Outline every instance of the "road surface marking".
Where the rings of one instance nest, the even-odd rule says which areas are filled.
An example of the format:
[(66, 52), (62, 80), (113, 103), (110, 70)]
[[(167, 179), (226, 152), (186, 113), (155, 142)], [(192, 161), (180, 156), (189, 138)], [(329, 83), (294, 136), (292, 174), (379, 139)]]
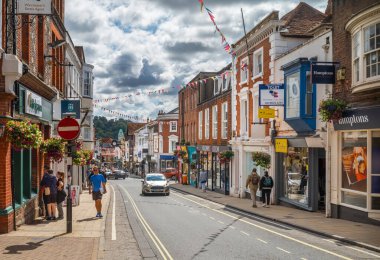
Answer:
[(217, 221), (219, 222), (218, 223), (223, 224), (225, 223), (221, 221)]
[(163, 259), (165, 260), (170, 259), (168, 260), (173, 260), (172, 256), (169, 253), (165, 247), (156, 235), (144, 218), (141, 213), (133, 199), (127, 190), (123, 187), (119, 185), (119, 186), (125, 193), (128, 197), (134, 209), (136, 214), (144, 228), (155, 245), (159, 251)]
[(279, 250), (285, 252), (289, 254), (292, 253), (279, 247), (275, 247)]
[(243, 231), (240, 231), (241, 233), (245, 235), (250, 236), (249, 234)]
[(327, 242), (333, 243), (337, 242), (335, 240), (327, 239), (322, 239), (325, 240)]
[(268, 242), (263, 240), (259, 238), (256, 238), (257, 240), (263, 243), (267, 244)]
[(308, 260), (305, 258), (301, 258), (301, 260)]
[(215, 218), (211, 217), (209, 217), (210, 219), (215, 220)]
[(109, 186), (112, 188), (113, 194), (113, 200), (112, 217), (112, 225), (111, 240), (116, 240), (116, 229), (115, 210), (116, 206), (115, 208), (116, 200), (115, 191), (112, 185)]
[(308, 243), (292, 237), (286, 235), (262, 226), (255, 224), (243, 219), (241, 219), (232, 215), (216, 209), (213, 209), (198, 202), (181, 195), (180, 196), (177, 192), (173, 192), (174, 195), (180, 197), (184, 199), (192, 202), (210, 210), (213, 211), (217, 212), (221, 214), (229, 217), (236, 220), (253, 226), (260, 229), (264, 230), (268, 232), (279, 236), (287, 239), (304, 245), (318, 250), (337, 257), (340, 258), (348, 260), (353, 260), (353, 259), (333, 252), (314, 245)]
[(338, 238), (343, 239), (344, 237), (337, 235), (331, 235), (334, 237)]
[(346, 246), (346, 247), (357, 251), (363, 253), (376, 257), (380, 258), (380, 255), (373, 254), (363, 250), (361, 250), (357, 248), (349, 246)]
[(233, 226), (228, 226), (232, 229), (237, 229)]

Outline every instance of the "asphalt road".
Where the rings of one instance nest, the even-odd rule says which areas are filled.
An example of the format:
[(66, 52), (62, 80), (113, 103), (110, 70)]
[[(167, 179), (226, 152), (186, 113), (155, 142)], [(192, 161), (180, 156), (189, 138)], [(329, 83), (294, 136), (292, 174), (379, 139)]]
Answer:
[(228, 209), (221, 205), (190, 195), (177, 192), (172, 190), (170, 196), (141, 196), (141, 180), (129, 178), (125, 180), (110, 181), (116, 192), (121, 194), (120, 198), (124, 200), (128, 218), (144, 258), (171, 259), (301, 259), (380, 259), (380, 254), (361, 248), (344, 244), (340, 242), (300, 231), (293, 228), (266, 221), (244, 213)]

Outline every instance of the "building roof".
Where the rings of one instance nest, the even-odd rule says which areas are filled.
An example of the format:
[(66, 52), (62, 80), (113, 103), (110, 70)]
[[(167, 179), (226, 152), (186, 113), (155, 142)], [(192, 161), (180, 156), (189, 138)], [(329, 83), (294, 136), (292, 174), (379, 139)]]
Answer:
[(75, 46), (75, 50), (78, 56), (82, 63), (83, 64), (87, 63), (86, 62), (85, 59), (84, 50), (83, 46)]
[(280, 19), (283, 23), (283, 28), (285, 29), (281, 34), (288, 37), (310, 37), (314, 36), (309, 32), (313, 27), (314, 28), (320, 24), (325, 20), (328, 15), (323, 13), (309, 5), (303, 2), (301, 2), (291, 11), (286, 14)]
[(139, 129), (145, 125), (147, 124), (145, 123), (137, 123), (131, 122), (127, 124), (127, 130), (125, 134), (126, 136), (130, 136), (134, 135), (135, 131)]

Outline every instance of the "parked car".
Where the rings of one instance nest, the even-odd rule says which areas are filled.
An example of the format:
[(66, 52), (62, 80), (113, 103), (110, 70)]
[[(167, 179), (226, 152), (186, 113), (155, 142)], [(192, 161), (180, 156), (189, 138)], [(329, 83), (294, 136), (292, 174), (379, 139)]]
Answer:
[(108, 176), (112, 174), (112, 172), (108, 170), (107, 169), (104, 173), (107, 178), (108, 178)]
[(176, 180), (178, 174), (178, 170), (175, 168), (168, 168), (161, 173), (164, 174), (164, 176), (168, 179)]
[(113, 178), (116, 180), (120, 178), (125, 179), (127, 176), (128, 178), (127, 172), (126, 172), (122, 170), (114, 170), (109, 176), (108, 174), (108, 179)]
[(144, 180), (142, 180), (142, 195), (151, 194), (162, 194), (168, 196), (170, 193), (169, 184), (166, 178), (163, 174), (159, 173), (150, 173), (145, 176)]

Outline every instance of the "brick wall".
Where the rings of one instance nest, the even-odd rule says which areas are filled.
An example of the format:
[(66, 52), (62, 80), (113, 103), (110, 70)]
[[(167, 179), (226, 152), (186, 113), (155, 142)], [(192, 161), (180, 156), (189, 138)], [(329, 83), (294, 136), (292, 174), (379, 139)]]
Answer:
[[(158, 120), (158, 124), (160, 124), (162, 121), (162, 132), (158, 132), (160, 133), (158, 134), (162, 136), (163, 144), (163, 148), (162, 152), (165, 153), (169, 153), (169, 136), (174, 135), (179, 136), (179, 133), (178, 120), (174, 119), (168, 119), (166, 120)], [(170, 126), (171, 128), (170, 122), (177, 122), (177, 131), (175, 132), (170, 132)]]
[(197, 89), (193, 87), (187, 87), (179, 92), (179, 118), (178, 122), (179, 126), (179, 137), (180, 135), (179, 141), (184, 140), (191, 143), (191, 145), (194, 145), (196, 141), (198, 133), (197, 132)]
[(334, 87), (334, 95), (339, 98), (347, 100), (353, 106), (363, 106), (378, 105), (380, 98), (380, 91), (379, 89), (366, 92), (352, 94), (351, 88), (352, 80), (352, 51), (351, 53), (352, 45), (351, 33), (345, 30), (345, 25), (353, 15), (379, 2), (378, 0), (363, 0), (359, 1), (345, 0), (336, 0), (332, 2), (333, 41), (333, 60), (340, 63), (340, 68), (346, 68), (346, 80), (338, 82)]

